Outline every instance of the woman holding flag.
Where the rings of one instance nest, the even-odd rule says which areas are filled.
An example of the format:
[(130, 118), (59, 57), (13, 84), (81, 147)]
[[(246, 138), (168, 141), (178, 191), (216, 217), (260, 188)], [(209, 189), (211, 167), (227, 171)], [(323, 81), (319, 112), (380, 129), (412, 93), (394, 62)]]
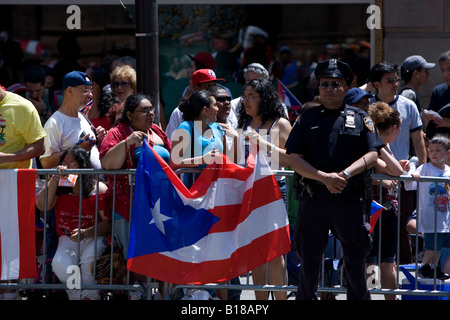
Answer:
[[(289, 159), (284, 148), (285, 143), (291, 130), (291, 124), (285, 117), (283, 104), (273, 84), (268, 80), (260, 78), (249, 81), (244, 87), (243, 94), (243, 103), (238, 110), (239, 116), (238, 128), (244, 130), (243, 139), (249, 139), (251, 143), (255, 143), (259, 146), (259, 150), (266, 153), (267, 160), (271, 165), (272, 169), (280, 170), (284, 166), (289, 167)], [(268, 263), (268, 272), (267, 279), (269, 284), (276, 285), (283, 285), (288, 276), (285, 276), (284, 259), (282, 255)], [(266, 277), (266, 266), (262, 265), (252, 271), (253, 283), (264, 286)], [(282, 193), (284, 200), (286, 204), (286, 183), (284, 177), (277, 177), (278, 184)], [(259, 291), (255, 291), (256, 300), (267, 300), (268, 296), (267, 292)], [(278, 291), (274, 293), (276, 299), (287, 299), (286, 292)], [(249, 151), (248, 144), (242, 143), (246, 150), (240, 153), (247, 158)]]
[[(140, 153), (144, 138), (162, 158), (168, 162), (172, 146), (171, 142), (163, 130), (155, 123), (155, 108), (150, 101), (150, 98), (145, 95), (139, 94), (133, 94), (126, 99), (123, 110), (118, 120), (118, 124), (109, 131), (102, 142), (99, 151), (102, 168), (108, 170), (136, 168)], [(115, 190), (116, 199), (114, 211), (114, 234), (119, 243), (122, 248), (124, 259), (128, 258), (130, 204), (131, 184), (128, 175), (108, 175), (108, 181), (110, 186), (108, 196), (113, 197), (112, 191)], [(164, 283), (160, 282), (160, 293)], [(115, 177), (117, 187), (113, 188), (114, 182)], [(134, 279), (140, 277), (133, 274)]]
[[(169, 156), (172, 145), (167, 136), (161, 128), (154, 123), (155, 117), (155, 109), (146, 95), (136, 94), (128, 97), (125, 101), (124, 108), (121, 115), (118, 120), (118, 124), (108, 132), (100, 147), (100, 159), (103, 169), (109, 170), (135, 168), (138, 160), (142, 143), (144, 139), (168, 162)], [(127, 256), (128, 242), (128, 224), (130, 208), (130, 183), (127, 175), (118, 175), (116, 178), (116, 198), (115, 217), (114, 221), (118, 239), (123, 249), (125, 260)], [(108, 175), (109, 189), (111, 198), (114, 184), (114, 175)]]

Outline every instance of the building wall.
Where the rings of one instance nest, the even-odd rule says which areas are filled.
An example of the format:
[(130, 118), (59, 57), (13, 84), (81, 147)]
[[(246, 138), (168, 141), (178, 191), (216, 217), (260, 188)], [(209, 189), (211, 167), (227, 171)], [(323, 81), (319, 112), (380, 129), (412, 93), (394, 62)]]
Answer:
[[(384, 20), (383, 27), (384, 37), (383, 50), (384, 60), (400, 64), (407, 57), (411, 55), (422, 55), (428, 62), (438, 63), (438, 59), (441, 53), (450, 49), (450, 0), (402, 0), (388, 1), (384, 0), (383, 5)], [(427, 85), (421, 89), (423, 104), (428, 107), (430, 94), (433, 88), (437, 85), (443, 82), (438, 64), (431, 72), (431, 75)]]
[[(378, 33), (380, 41), (376, 45), (382, 52), (376, 57), (400, 64), (408, 55), (419, 54), (423, 56), (429, 61), (437, 63), (440, 53), (450, 49), (450, 0), (374, 0), (382, 7), (383, 17), (383, 28)], [(363, 26), (367, 18), (366, 4), (302, 4), (300, 0), (298, 4), (283, 5), (281, 10), (274, 11), (273, 14), (281, 14), (281, 18), (271, 20), (270, 16), (264, 16), (267, 25), (276, 24), (278, 34), (276, 47), (288, 43), (298, 52), (308, 49), (319, 50), (328, 42), (342, 42), (349, 37), (357, 39), (367, 37), (367, 30)], [(90, 60), (101, 52), (123, 47), (134, 48), (135, 44), (134, 37), (133, 21), (121, 6), (82, 6), (82, 31), (69, 31), (77, 34), (81, 45), (83, 58)], [(38, 39), (46, 45), (52, 53), (57, 53), (56, 42), (61, 35), (67, 32), (66, 24), (67, 14), (65, 5), (61, 6), (1, 5), (1, 11), (7, 15), (0, 25), (3, 27), (8, 26), (10, 33), (17, 39)], [(432, 88), (443, 81), (438, 67), (432, 70), (428, 85), (422, 89), (423, 104), (427, 105)]]

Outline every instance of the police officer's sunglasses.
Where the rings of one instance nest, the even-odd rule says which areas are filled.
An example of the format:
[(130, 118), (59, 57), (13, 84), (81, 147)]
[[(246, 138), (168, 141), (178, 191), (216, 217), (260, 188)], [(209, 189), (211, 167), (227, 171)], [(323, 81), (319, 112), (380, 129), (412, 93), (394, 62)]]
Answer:
[(320, 87), (325, 88), (323, 89), (327, 89), (331, 86), (332, 89), (337, 89), (341, 87), (342, 86), (340, 82), (336, 81), (334, 81), (330, 83), (328, 82), (324, 82), (320, 83)]

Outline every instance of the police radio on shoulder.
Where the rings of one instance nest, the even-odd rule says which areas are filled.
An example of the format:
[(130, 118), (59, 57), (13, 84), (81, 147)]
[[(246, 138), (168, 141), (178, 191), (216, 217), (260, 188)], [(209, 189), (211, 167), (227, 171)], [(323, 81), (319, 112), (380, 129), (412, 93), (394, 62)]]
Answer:
[(343, 170), (342, 172), (344, 175), (346, 179), (346, 180), (350, 179), (351, 175), (350, 174), (347, 170)]

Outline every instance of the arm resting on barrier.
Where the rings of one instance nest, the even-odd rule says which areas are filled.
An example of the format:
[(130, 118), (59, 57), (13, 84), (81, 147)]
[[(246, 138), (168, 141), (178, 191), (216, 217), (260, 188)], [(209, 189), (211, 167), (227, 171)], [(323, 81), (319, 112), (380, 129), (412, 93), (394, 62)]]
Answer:
[(380, 157), (377, 161), (376, 168), (375, 172), (381, 174), (386, 174), (394, 176), (400, 176), (403, 172), (403, 168), (401, 164), (396, 160), (394, 156), (387, 151), (384, 146), (380, 151)]

